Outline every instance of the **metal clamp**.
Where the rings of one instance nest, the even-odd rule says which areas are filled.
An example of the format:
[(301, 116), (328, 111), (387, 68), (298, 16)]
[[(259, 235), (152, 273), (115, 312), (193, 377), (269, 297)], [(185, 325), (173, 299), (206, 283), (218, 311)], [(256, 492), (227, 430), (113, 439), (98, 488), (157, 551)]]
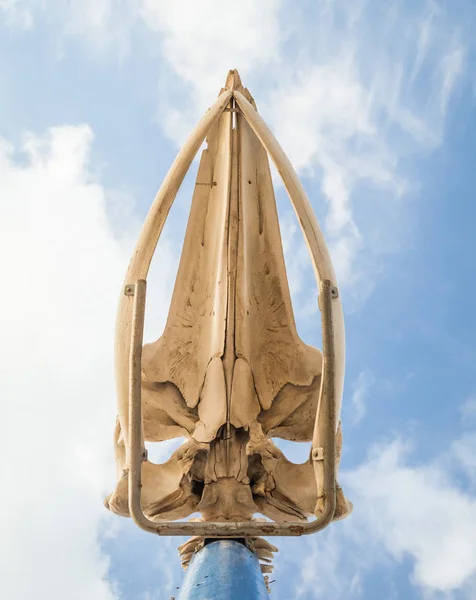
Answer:
[[(339, 290), (337, 286), (330, 286), (330, 295), (331, 299), (335, 299), (339, 298)], [(321, 293), (319, 293), (317, 298), (319, 311), (320, 310), (322, 313), (321, 302)]]
[(322, 447), (315, 447), (317, 448), (312, 448), (311, 455), (312, 460), (315, 461), (323, 461), (324, 459), (324, 448)]

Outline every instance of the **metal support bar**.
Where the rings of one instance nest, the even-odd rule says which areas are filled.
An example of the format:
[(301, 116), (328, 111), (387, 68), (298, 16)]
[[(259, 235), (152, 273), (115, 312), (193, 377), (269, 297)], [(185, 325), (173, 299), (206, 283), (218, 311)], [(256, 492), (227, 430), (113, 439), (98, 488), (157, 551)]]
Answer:
[(332, 283), (328, 280), (321, 281), (320, 287), (323, 346), (323, 370), (320, 394), (314, 429), (313, 448), (324, 446), (324, 460), (313, 461), (318, 492), (317, 519), (309, 523), (293, 522), (191, 522), (187, 521), (155, 522), (145, 517), (141, 505), (141, 468), (144, 457), (142, 443), (141, 367), (146, 294), (146, 280), (138, 279), (133, 289), (132, 336), (130, 354), (129, 387), (129, 437), (130, 443), (129, 506), (131, 517), (138, 526), (146, 531), (160, 535), (177, 536), (197, 536), (225, 538), (264, 536), (299, 536), (316, 532), (327, 526), (334, 515), (336, 486), (335, 471), (335, 445), (336, 427), (335, 404), (335, 346), (334, 341)]
[[(314, 427), (312, 445), (312, 456), (317, 489), (317, 500), (314, 514), (327, 514), (331, 510), (331, 519), (334, 513), (336, 504), (336, 478), (335, 467), (336, 445), (336, 360), (335, 337), (333, 313), (333, 303), (339, 297), (335, 295), (335, 286), (328, 280), (320, 281), (319, 292), (322, 328), (323, 374)], [(329, 463), (332, 456), (332, 471)]]

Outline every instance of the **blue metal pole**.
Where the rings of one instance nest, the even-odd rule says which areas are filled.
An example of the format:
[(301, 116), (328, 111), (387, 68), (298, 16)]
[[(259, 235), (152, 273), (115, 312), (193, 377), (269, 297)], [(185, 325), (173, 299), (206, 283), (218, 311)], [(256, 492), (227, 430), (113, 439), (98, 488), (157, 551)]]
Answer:
[(246, 546), (237, 540), (212, 540), (206, 545), (192, 558), (177, 600), (269, 600), (258, 559)]

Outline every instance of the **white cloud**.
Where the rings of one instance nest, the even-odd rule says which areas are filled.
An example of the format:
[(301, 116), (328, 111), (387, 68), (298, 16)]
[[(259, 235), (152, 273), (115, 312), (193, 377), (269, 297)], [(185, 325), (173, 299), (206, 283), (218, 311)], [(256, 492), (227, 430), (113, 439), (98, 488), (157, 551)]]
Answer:
[(476, 397), (469, 397), (464, 403), (461, 408), (461, 414), (464, 420), (471, 421), (476, 418)]
[[(385, 569), (387, 580), (391, 579), (392, 562), (388, 554), (380, 548), (373, 538), (366, 537), (355, 517), (355, 515), (343, 521), (332, 524), (320, 534), (290, 540), (286, 545), (286, 555), (279, 552), (275, 559), (276, 567), (275, 575), (277, 583), (273, 591), (278, 600), (286, 600), (290, 597), (317, 600), (331, 597), (337, 600), (362, 597), (366, 591), (366, 578), (377, 565)], [(288, 589), (282, 590), (284, 575), (293, 573)]]
[(354, 2), (351, 8), (345, 0), (319, 0), (300, 10), (286, 0), (243, 1), (237, 6), (217, 0), (142, 0), (138, 4), (129, 0), (71, 1), (56, 0), (42, 7), (58, 16), (60, 35), (82, 36), (95, 48), (113, 48), (121, 58), (128, 52), (134, 35), (140, 35), (157, 61), (158, 73), (150, 75), (158, 89), (157, 119), (168, 138), (180, 144), (218, 92), (229, 68), (238, 68), (245, 83), (259, 100), (258, 105), (296, 167), (320, 183), (320, 193), (313, 203), (323, 221), (341, 287), (346, 287), (348, 311), (361, 304), (372, 292), (384, 253), (409, 246), (411, 233), (405, 225), (404, 204), (394, 201), (421, 183), (408, 180), (403, 163), (437, 148), (443, 139), (446, 116), (465, 69), (465, 54), (472, 41), (464, 38), (460, 15), (442, 9), (437, 2), (423, 0), (409, 7), (395, 2), (384, 10), (378, 2)]
[(441, 592), (446, 592), (463, 587), (476, 573), (476, 498), (459, 486), (453, 479), (451, 464), (446, 462), (443, 456), (428, 464), (415, 465), (411, 459), (409, 445), (396, 440), (390, 443), (374, 448), (367, 461), (345, 477), (346, 490), (356, 506), (355, 518), (364, 522), (364, 535), (381, 545), (395, 560), (399, 561), (409, 555), (414, 563), (412, 577), (415, 584)]
[[(297, 12), (290, 5), (276, 1), (267, 3), (243, 2), (237, 12), (233, 7), (214, 0), (192, 3), (143, 0), (141, 15), (148, 28), (155, 33), (170, 71), (160, 83), (159, 119), (168, 137), (180, 143), (215, 95), (228, 69), (237, 66), (244, 81), (259, 97), (259, 105), (297, 169), (318, 179), (326, 202), (325, 225), (339, 279), (352, 293), (355, 301), (363, 301), (372, 291), (378, 266), (374, 264), (382, 249), (369, 244), (369, 230), (398, 229), (391, 226), (396, 210), (380, 208), (379, 215), (385, 219), (363, 218), (359, 195), (361, 186), (371, 187), (372, 201), (384, 206), (407, 191), (410, 185), (399, 163), (410, 153), (431, 151), (441, 143), (447, 109), (464, 69), (464, 48), (456, 27), (433, 3), (424, 3), (411, 14), (397, 8), (379, 13), (373, 3), (354, 3), (352, 10), (340, 0), (317, 2), (310, 11)], [(427, 80), (426, 91), (421, 92), (422, 78)]]
[(19, 27), (22, 29), (30, 29), (33, 24), (33, 16), (25, 0), (0, 0), (0, 27), (3, 24), (10, 27)]
[[(283, 146), (298, 169), (319, 178), (323, 195), (327, 202), (325, 225), (338, 278), (354, 295), (356, 300), (365, 299), (372, 290), (376, 267), (371, 264), (381, 251), (379, 247), (371, 247), (372, 231), (386, 229), (391, 238), (395, 213), (382, 203), (393, 206), (393, 199), (408, 191), (410, 185), (400, 164), (410, 154), (424, 154), (441, 144), (448, 107), (464, 69), (464, 47), (449, 17), (438, 12), (432, 3), (425, 4), (420, 12), (412, 8), (412, 14), (395, 4), (390, 11), (375, 11), (375, 3), (355, 3), (353, 11), (347, 11), (348, 3), (323, 1), (316, 2), (313, 15), (308, 15), (307, 35), (303, 34), (304, 21), (294, 41), (300, 44), (300, 50), (293, 61), (286, 61), (264, 111)], [(379, 220), (374, 219), (372, 205), (378, 206)]]
[(112, 230), (108, 214), (108, 193), (92, 176), (87, 162), (93, 134), (88, 126), (55, 127), (43, 136), (28, 135), (18, 153), (5, 141), (0, 146), (0, 251), (3, 257), (2, 272), (3, 289), (0, 322), (3, 343), (0, 348), (0, 390), (5, 417), (3, 432), (4, 448), (1, 461), (4, 485), (0, 500), (1, 527), (4, 540), (0, 557), (3, 596), (18, 600), (30, 597), (79, 600), (112, 600), (116, 595), (107, 580), (108, 560), (101, 552), (98, 537), (108, 518), (101, 501), (113, 484), (112, 434), (116, 409), (112, 363), (113, 329), (117, 300), (131, 245)]
[[(309, 253), (294, 213), (286, 210), (280, 218), (280, 227), (288, 281), (295, 314), (298, 319), (316, 315), (318, 308), (317, 298), (319, 293), (313, 272), (309, 278), (310, 261)], [(304, 331), (300, 331), (299, 322), (297, 324), (301, 337), (309, 333), (308, 325)]]
[[(150, 54), (159, 60), (159, 73), (152, 73), (151, 78), (158, 77), (158, 119), (168, 138), (180, 144), (198, 119), (218, 94), (230, 69), (237, 68), (245, 78), (245, 86), (252, 78), (257, 82), (271, 64), (280, 65), (280, 49), (285, 38), (286, 28), (279, 19), (282, 0), (268, 0), (264, 2), (241, 0), (239, 7), (217, 0), (139, 0), (55, 0), (38, 6), (31, 0), (23, 0), (23, 4), (33, 14), (40, 11), (53, 17), (58, 26), (56, 33), (62, 40), (68, 37), (82, 38), (95, 50), (110, 50), (122, 58), (131, 51), (131, 39), (137, 34), (148, 40)], [(9, 3), (15, 0), (2, 0)]]
[[(288, 549), (285, 566), (280, 564), (283, 558), (278, 555), (276, 578), (282, 577), (286, 568), (294, 573), (292, 597), (320, 599), (331, 596), (335, 599), (365, 597), (368, 582), (374, 581), (372, 574), (378, 571), (385, 574), (388, 591), (402, 574), (394, 568), (404, 562), (410, 565), (409, 578), (421, 597), (444, 599), (459, 597), (470, 598), (476, 579), (476, 497), (456, 480), (457, 465), (462, 459), (468, 467), (474, 452), (474, 434), (453, 441), (448, 451), (425, 464), (416, 463), (412, 455), (413, 444), (397, 439), (373, 446), (366, 460), (352, 471), (341, 471), (340, 478), (347, 495), (354, 502), (354, 512), (348, 519), (331, 525), (321, 534), (300, 539), (294, 551)], [(395, 599), (401, 595), (395, 591)]]
[[(279, 62), (279, 51), (283, 35), (283, 27), (278, 18), (281, 0), (258, 2), (251, 0), (242, 0), (238, 6), (217, 0), (202, 0), (198, 2), (189, 0), (142, 0), (141, 15), (146, 26), (157, 35), (163, 58), (170, 69), (169, 77), (160, 85), (159, 108), (159, 120), (166, 133), (172, 140), (181, 143), (193, 125), (217, 95), (230, 69), (237, 68), (244, 79), (244, 85), (249, 84), (249, 77), (264, 70), (269, 64)], [(180, 85), (173, 86), (172, 73)]]
[(359, 374), (355, 382), (352, 387), (352, 393), (351, 400), (354, 411), (353, 420), (354, 425), (359, 423), (365, 415), (367, 411), (366, 401), (370, 390), (373, 385), (375, 380), (372, 374), (368, 371), (361, 371)]
[[(279, 87), (271, 97), (265, 111), (280, 141), (297, 169), (315, 174), (321, 181), (322, 194), (327, 200), (326, 229), (330, 239), (332, 256), (340, 281), (350, 287), (356, 278), (354, 261), (361, 248), (361, 235), (356, 225), (350, 201), (351, 192), (354, 187), (357, 174), (367, 174), (380, 184), (392, 182), (392, 158), (387, 151), (382, 152), (378, 141), (374, 144), (376, 134), (370, 113), (370, 100), (364, 85), (358, 78), (352, 58), (340, 55), (319, 65), (312, 62), (305, 64), (289, 79), (281, 78)], [(355, 152), (349, 149), (356, 145)]]
[(454, 442), (451, 447), (450, 458), (456, 460), (462, 468), (465, 474), (472, 483), (476, 485), (476, 432), (467, 432), (462, 435), (462, 437)]
[(60, 27), (60, 34), (65, 40), (69, 37), (85, 38), (95, 53), (100, 52), (104, 53), (113, 48), (121, 62), (129, 53), (131, 48), (131, 34), (137, 18), (137, 6), (133, 0), (70, 0), (66, 2), (62, 0), (51, 0), (42, 8), (54, 12), (59, 17)]

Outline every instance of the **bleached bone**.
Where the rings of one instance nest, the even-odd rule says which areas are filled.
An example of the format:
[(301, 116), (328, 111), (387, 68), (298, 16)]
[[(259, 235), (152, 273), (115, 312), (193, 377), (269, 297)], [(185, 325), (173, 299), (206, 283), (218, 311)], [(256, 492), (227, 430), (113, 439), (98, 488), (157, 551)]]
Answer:
[[(327, 502), (323, 453), (331, 421), (322, 400), (322, 352), (303, 343), (297, 334), (287, 279), (268, 156), (275, 161), (301, 225), (320, 287), (332, 295), (333, 330), (325, 329), (332, 336), (335, 366), (330, 383), (337, 413), (332, 429), (334, 437), (340, 412), (344, 367), (344, 336), (342, 310), (335, 277), (325, 242), (305, 193), (288, 159), (256, 110), (249, 92), (242, 87), (237, 71), (231, 72), (217, 101), (205, 115), (177, 157), (147, 217), (126, 276), (127, 285), (145, 278), (169, 208), (201, 142), (206, 134), (208, 147), (202, 152), (182, 254), (166, 326), (160, 338), (142, 350), (142, 429), (144, 441), (160, 441), (181, 436), (189, 438), (164, 464), (154, 465), (144, 458), (141, 475), (141, 510), (149, 522), (183, 518), (199, 510), (205, 523), (236, 522), (252, 521), (256, 512), (278, 522), (306, 522), (311, 514), (321, 515)], [(132, 288), (128, 286), (119, 306), (116, 337), (116, 358), (119, 416), (115, 437), (119, 482), (106, 502), (110, 510), (129, 516), (128, 486), (130, 462), (128, 383), (132, 325)], [(310, 460), (298, 466), (288, 460), (272, 441), (273, 437), (313, 443)], [(337, 485), (336, 519), (345, 516), (352, 508)], [(337, 443), (336, 467), (341, 454)], [(182, 550), (187, 559), (191, 546)]]
[[(125, 284), (140, 279), (146, 279), (155, 249), (168, 213), (183, 180), (197, 152), (204, 140), (210, 128), (219, 117), (230, 100), (232, 94), (229, 90), (225, 90), (210, 109), (205, 114), (175, 159), (156, 196), (142, 228), (125, 277)], [(131, 296), (121, 295), (116, 323), (115, 356), (116, 360), (116, 381), (118, 400), (119, 416), (126, 454), (124, 467), (128, 468), (129, 462), (128, 427), (128, 386), (132, 312), (132, 305), (133, 301)]]

